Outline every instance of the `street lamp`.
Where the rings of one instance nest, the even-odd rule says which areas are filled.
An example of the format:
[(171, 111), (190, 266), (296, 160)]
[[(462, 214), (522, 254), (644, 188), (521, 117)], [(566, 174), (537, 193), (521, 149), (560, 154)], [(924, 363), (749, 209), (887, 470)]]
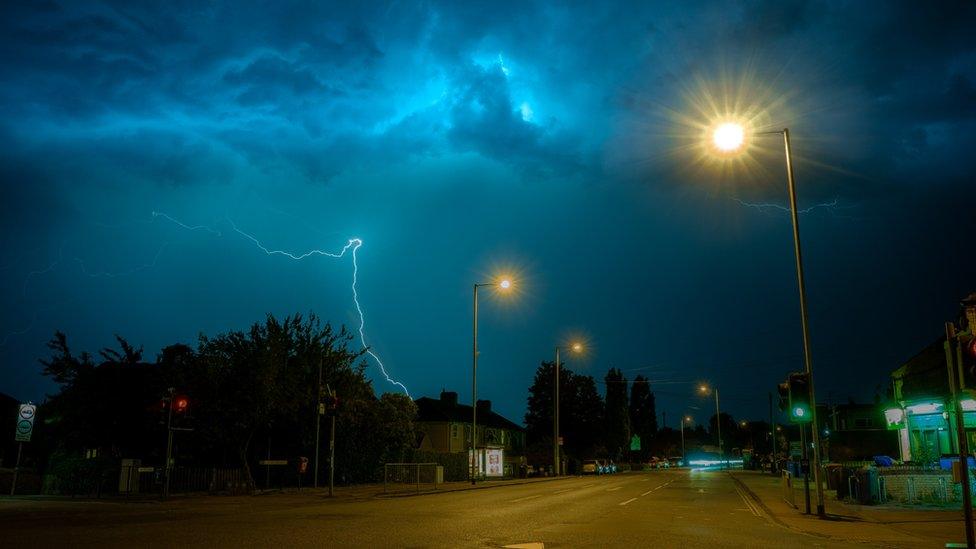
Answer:
[[(805, 372), (808, 376), (809, 396), (811, 408), (812, 439), (814, 447), (814, 473), (817, 491), (817, 514), (822, 517), (825, 515), (824, 496), (822, 484), (820, 431), (818, 425), (813, 376), (812, 357), (809, 336), (808, 317), (800, 238), (791, 142), (789, 128), (780, 130), (759, 132), (752, 134), (757, 136), (782, 135), (784, 143), (788, 190), (793, 233), (794, 248), (800, 307), (805, 366)], [(716, 125), (711, 134), (712, 144), (719, 154), (728, 155), (737, 154), (746, 148), (748, 131), (745, 126), (737, 122), (725, 122)]]
[(683, 416), (681, 420), (681, 449), (682, 463), (686, 463), (686, 458), (684, 432), (684, 428), (686, 423), (690, 423), (693, 419), (689, 416)]
[[(554, 376), (553, 407), (553, 455), (554, 475), (560, 475), (559, 438), (559, 419), (560, 414), (559, 397), (560, 357), (560, 347), (556, 346), (555, 351)], [(581, 353), (584, 348), (582, 343), (578, 342), (574, 342), (570, 344), (569, 349), (574, 353)]]
[(724, 456), (723, 443), (721, 433), (721, 424), (719, 400), (719, 393), (717, 388), (711, 389), (706, 385), (699, 385), (699, 391), (706, 396), (710, 391), (714, 393), (716, 410), (716, 424), (718, 440), (720, 459)]
[(472, 413), (470, 446), (471, 460), (469, 471), (471, 483), (475, 485), (476, 479), (476, 449), (477, 401), (477, 376), (478, 350), (478, 289), (481, 287), (496, 287), (503, 291), (509, 291), (513, 285), (512, 281), (508, 278), (503, 278), (497, 282), (483, 283), (477, 283), (473, 285), (473, 359), (472, 382)]

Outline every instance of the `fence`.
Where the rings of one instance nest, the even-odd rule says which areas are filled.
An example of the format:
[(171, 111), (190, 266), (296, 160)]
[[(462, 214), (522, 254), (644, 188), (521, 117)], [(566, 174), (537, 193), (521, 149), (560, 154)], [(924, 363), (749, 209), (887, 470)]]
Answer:
[(443, 467), (435, 463), (390, 463), (384, 465), (384, 494), (393, 491), (415, 491), (419, 492), (425, 489), (437, 489), (438, 484), (443, 483)]
[[(241, 494), (251, 493), (254, 487), (243, 468), (221, 468), (176, 466), (170, 470), (170, 494), (198, 492)], [(165, 473), (163, 467), (143, 467), (135, 465), (123, 465), (120, 472), (118, 492), (122, 494), (161, 494), (165, 480)]]

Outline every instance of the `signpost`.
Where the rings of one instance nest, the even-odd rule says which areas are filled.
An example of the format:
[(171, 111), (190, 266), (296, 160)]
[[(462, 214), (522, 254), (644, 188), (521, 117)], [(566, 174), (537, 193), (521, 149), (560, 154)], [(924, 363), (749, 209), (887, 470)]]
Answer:
[(19, 405), (19, 407), (15, 432), (15, 439), (18, 443), (18, 448), (14, 471), (13, 475), (10, 496), (15, 494), (17, 480), (22, 452), (23, 443), (31, 440), (36, 410), (36, 406), (30, 403)]

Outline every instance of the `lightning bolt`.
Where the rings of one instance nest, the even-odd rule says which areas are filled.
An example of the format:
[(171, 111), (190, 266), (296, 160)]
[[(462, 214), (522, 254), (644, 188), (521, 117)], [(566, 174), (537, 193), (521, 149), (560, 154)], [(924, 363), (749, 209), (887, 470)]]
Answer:
[[(331, 252), (319, 249), (312, 249), (303, 253), (296, 253), (279, 249), (273, 249), (266, 246), (257, 238), (239, 228), (228, 217), (227, 221), (236, 233), (243, 237), (268, 256), (281, 256), (292, 260), (299, 261), (315, 256), (322, 256), (338, 259), (342, 259), (347, 253), (352, 256), (353, 271), (351, 288), (355, 306), (359, 319), (358, 331), (362, 347), (365, 351), (376, 363), (387, 382), (402, 389), (406, 395), (410, 396), (409, 392), (405, 385), (390, 376), (382, 360), (368, 345), (365, 330), (365, 315), (359, 299), (358, 284), (358, 251), (363, 244), (362, 240), (358, 238), (350, 238), (345, 246), (337, 252)], [(201, 225), (192, 226), (177, 220), (167, 214), (153, 211), (153, 218), (161, 217), (189, 231), (203, 230), (220, 237), (222, 232), (212, 227)]]
[(26, 275), (22, 287), (22, 294), (25, 299), (27, 296), (27, 291), (30, 280), (35, 276), (46, 274), (53, 271), (61, 262), (63, 258), (63, 249), (64, 243), (59, 247), (57, 259), (50, 263), (48, 267), (44, 269), (29, 271)]
[[(766, 214), (770, 210), (776, 210), (788, 213), (792, 210), (788, 207), (773, 203), (753, 203), (744, 201), (738, 198), (732, 197), (733, 200), (743, 206), (755, 209)], [(833, 201), (813, 205), (803, 209), (798, 210), (798, 214), (806, 214), (817, 209), (830, 209), (838, 206), (838, 199), (835, 198)]]
[[(82, 273), (91, 278), (114, 278), (128, 276), (154, 267), (168, 244), (164, 243), (157, 251), (151, 262), (140, 265), (136, 267), (121, 271), (92, 271), (88, 269), (83, 259), (77, 256), (73, 258), (77, 262)], [(28, 298), (28, 287), (32, 278), (54, 271), (64, 260), (64, 243), (59, 248), (57, 258), (49, 264), (46, 268), (31, 270), (25, 276), (22, 288), (23, 298)], [(31, 320), (22, 328), (6, 332), (0, 342), (0, 347), (6, 346), (11, 337), (26, 334), (34, 327), (41, 313), (56, 309), (60, 305), (53, 305), (36, 310), (32, 315)], [(4, 270), (10, 266), (0, 269)]]
[(153, 211), (152, 214), (153, 219), (161, 217), (183, 228), (191, 231), (202, 230), (206, 231), (219, 237), (223, 234), (218, 230), (212, 227), (204, 225), (200, 225), (190, 226), (162, 212)]

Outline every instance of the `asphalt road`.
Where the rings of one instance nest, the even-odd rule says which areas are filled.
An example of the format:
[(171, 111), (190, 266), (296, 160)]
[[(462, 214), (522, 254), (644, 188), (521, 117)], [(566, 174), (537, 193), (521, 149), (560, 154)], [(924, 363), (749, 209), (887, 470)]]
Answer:
[(0, 545), (11, 547), (36, 546), (99, 546), (103, 547), (200, 546), (435, 547), (502, 547), (515, 544), (542, 543), (547, 547), (866, 547), (863, 543), (848, 545), (794, 532), (770, 522), (726, 473), (682, 470), (585, 477), (409, 497), (324, 499), (308, 495), (192, 498), (164, 503), (34, 502), (0, 502)]

